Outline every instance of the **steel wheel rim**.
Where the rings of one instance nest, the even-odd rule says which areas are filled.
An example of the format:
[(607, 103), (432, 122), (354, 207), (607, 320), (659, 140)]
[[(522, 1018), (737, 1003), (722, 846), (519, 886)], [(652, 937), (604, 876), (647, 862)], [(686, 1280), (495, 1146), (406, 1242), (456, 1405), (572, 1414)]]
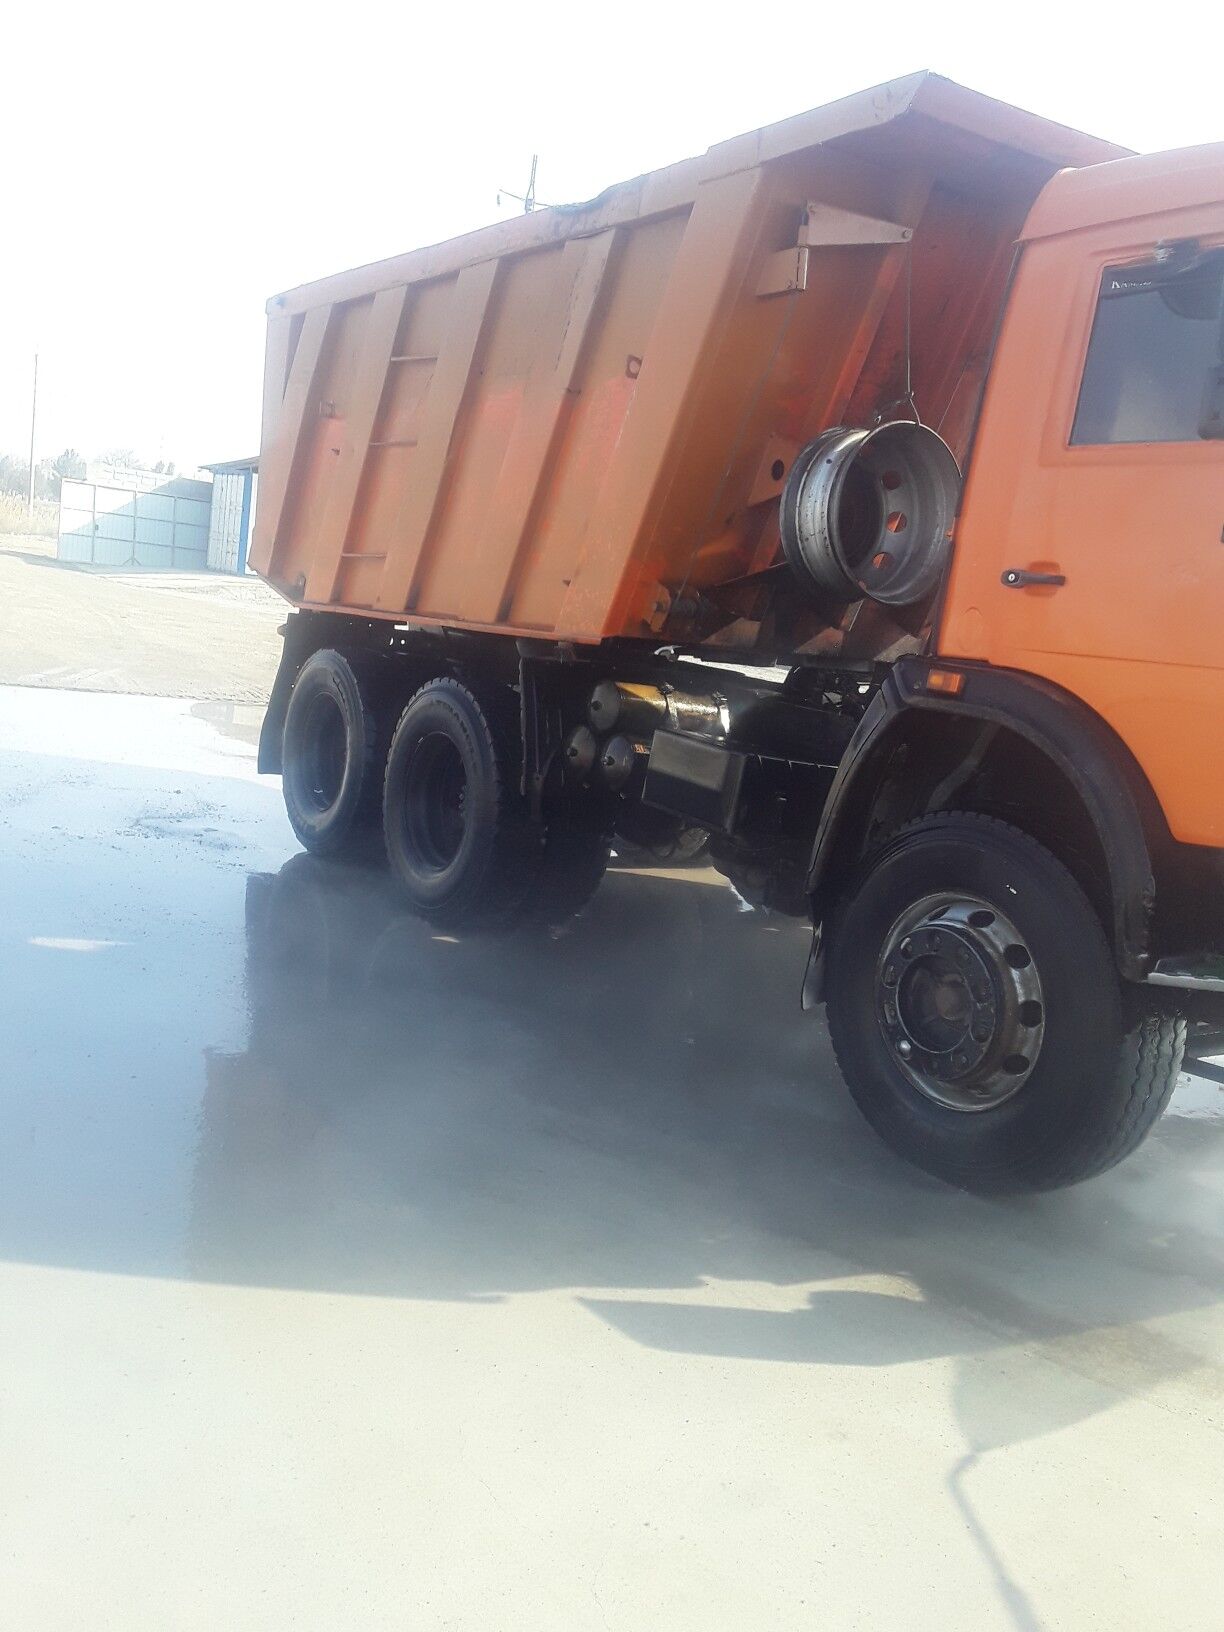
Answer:
[(947, 1109), (973, 1113), (994, 1109), (1016, 1095), (1028, 1080), (1040, 1054), (1045, 1024), (1045, 1006), (1039, 970), (1027, 943), (1012, 921), (990, 901), (959, 893), (947, 892), (925, 896), (900, 914), (886, 936), (875, 971), (875, 1014), (891, 1057), (908, 1081), (924, 1096)]
[(303, 801), (318, 815), (324, 815), (335, 806), (343, 790), (347, 753), (347, 728), (341, 707), (334, 695), (324, 690), (311, 699), (304, 724), (305, 747), (302, 756), (303, 774), (299, 780)]
[(403, 813), (404, 829), (410, 851), (427, 871), (437, 874), (445, 872), (459, 855), (467, 828), (467, 777), (461, 753), (450, 737), (441, 732), (431, 732), (416, 745), (407, 768)]

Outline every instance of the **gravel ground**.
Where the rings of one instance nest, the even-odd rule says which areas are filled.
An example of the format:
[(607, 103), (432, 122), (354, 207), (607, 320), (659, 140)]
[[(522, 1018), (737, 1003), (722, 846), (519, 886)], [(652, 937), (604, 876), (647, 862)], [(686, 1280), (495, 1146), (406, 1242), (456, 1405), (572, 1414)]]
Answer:
[(53, 540), (17, 535), (0, 539), (0, 684), (242, 703), (263, 703), (270, 689), (281, 649), (277, 630), (286, 615), (287, 605), (258, 578), (215, 574), (90, 567), (56, 560)]

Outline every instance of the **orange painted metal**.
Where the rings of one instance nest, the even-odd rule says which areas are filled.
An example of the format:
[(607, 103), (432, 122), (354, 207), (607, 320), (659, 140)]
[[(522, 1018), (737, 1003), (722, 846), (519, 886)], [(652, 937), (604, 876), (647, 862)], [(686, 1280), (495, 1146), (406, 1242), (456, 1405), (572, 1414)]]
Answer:
[[(1121, 151), (922, 73), (718, 145), (705, 155), (614, 188), (587, 206), (541, 212), (293, 291), (270, 302), (260, 500), (251, 563), (293, 602), (398, 621), (459, 626), (578, 641), (689, 634), (697, 598), (768, 567), (778, 555), (777, 499), (795, 451), (831, 423), (863, 421), (901, 395), (907, 290), (912, 310), (913, 386), (923, 417), (963, 452), (1014, 239), (1040, 189), (1061, 166), (1099, 163)], [(899, 631), (868, 609), (854, 616), (860, 639), (884, 649)], [(863, 243), (863, 217), (911, 231), (910, 242)], [(758, 608), (721, 632), (750, 644), (768, 632)]]
[[(1224, 244), (1224, 143), (1210, 148), (1124, 160), (1054, 179), (1032, 210), (991, 373), (962, 508), (938, 646), (948, 656), (981, 659), (1046, 677), (1084, 701), (1112, 725), (1144, 770), (1177, 840), (1224, 847), (1224, 441), (1070, 445), (1071, 429), (1103, 268), (1150, 261), (1161, 240)], [(1010, 569), (1059, 573), (1064, 585), (1009, 588), (1001, 578)]]

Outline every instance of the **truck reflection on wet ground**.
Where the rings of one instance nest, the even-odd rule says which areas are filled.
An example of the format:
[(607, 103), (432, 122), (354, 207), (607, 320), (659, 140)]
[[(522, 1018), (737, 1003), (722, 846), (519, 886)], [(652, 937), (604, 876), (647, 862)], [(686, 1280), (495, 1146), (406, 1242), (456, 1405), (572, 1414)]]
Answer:
[[(860, 1125), (818, 1046), (819, 1022), (797, 1011), (804, 942), (798, 926), (747, 913), (711, 873), (610, 877), (591, 911), (559, 938), (454, 936), (396, 910), (381, 876), (296, 856), (275, 875), (252, 874), (245, 896), (250, 1043), (242, 1055), (210, 1054), (193, 1204), (196, 1275), (430, 1298), (492, 1298), (539, 1288), (698, 1288), (706, 1276), (787, 1285), (843, 1276), (853, 1286), (820, 1290), (786, 1311), (588, 1295), (599, 1315), (652, 1347), (730, 1356), (880, 1365), (947, 1352), (946, 1306), (971, 1320), (960, 1340), (973, 1352), (1028, 1338), (1075, 1355), (1103, 1390), (1132, 1390), (1198, 1363), (1166, 1337), (1139, 1331), (1115, 1351), (1101, 1336), (1117, 1324), (1217, 1299), (1224, 1284), (1219, 1256), (1195, 1222), (1195, 1181), (1222, 1130), (1199, 1122), (1188, 1140), (1172, 1116), (1143, 1162), (1068, 1194), (992, 1203), (951, 1191), (898, 1164)], [(1172, 1165), (1184, 1167), (1180, 1208), (1157, 1229), (1145, 1205)], [(918, 1293), (861, 1286), (863, 1276), (902, 1281)], [(1088, 1269), (1102, 1247), (1116, 1263), (1109, 1274)]]
[[(1143, 1321), (1220, 1301), (1224, 1266), (1198, 1219), (1211, 1217), (1209, 1150), (1219, 1159), (1221, 1127), (1167, 1122), (1135, 1164), (1079, 1191), (994, 1203), (951, 1192), (894, 1161), (862, 1126), (814, 1048), (814, 1021), (796, 1011), (803, 938), (797, 927), (750, 913), (708, 872), (611, 877), (591, 910), (561, 937), (468, 938), (435, 929), (395, 909), (381, 877), (296, 856), (277, 873), (249, 876), (246, 899), (249, 1048), (240, 1055), (211, 1054), (193, 1201), (194, 1274), (421, 1298), (488, 1301), (547, 1288), (568, 1288), (594, 1316), (643, 1346), (672, 1353), (825, 1366), (887, 1367), (956, 1356), (953, 1408), (966, 1445), (945, 1480), (1015, 1626), (1026, 1632), (1042, 1624), (972, 1501), (968, 1480), (984, 1453), (1060, 1429), (1150, 1391), (1197, 1394), (1206, 1358)], [(1155, 1217), (1172, 1168), (1182, 1168), (1177, 1216)], [(1015, 1386), (999, 1388), (998, 1364), (1010, 1366)]]

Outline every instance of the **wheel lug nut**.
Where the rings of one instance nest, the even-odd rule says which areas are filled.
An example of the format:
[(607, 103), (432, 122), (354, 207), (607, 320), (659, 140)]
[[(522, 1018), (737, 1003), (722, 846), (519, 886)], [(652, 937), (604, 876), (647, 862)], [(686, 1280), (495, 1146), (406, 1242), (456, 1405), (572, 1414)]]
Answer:
[(895, 966), (890, 964), (885, 969), (883, 978), (886, 984), (891, 985), (895, 984), (897, 980), (897, 972)]
[(912, 1045), (908, 1040), (902, 1039), (897, 1044), (897, 1050), (903, 1056), (908, 1057), (912, 1051)]
[(907, 937), (902, 943), (900, 949), (902, 955), (908, 958), (913, 954), (913, 944), (911, 939)]

